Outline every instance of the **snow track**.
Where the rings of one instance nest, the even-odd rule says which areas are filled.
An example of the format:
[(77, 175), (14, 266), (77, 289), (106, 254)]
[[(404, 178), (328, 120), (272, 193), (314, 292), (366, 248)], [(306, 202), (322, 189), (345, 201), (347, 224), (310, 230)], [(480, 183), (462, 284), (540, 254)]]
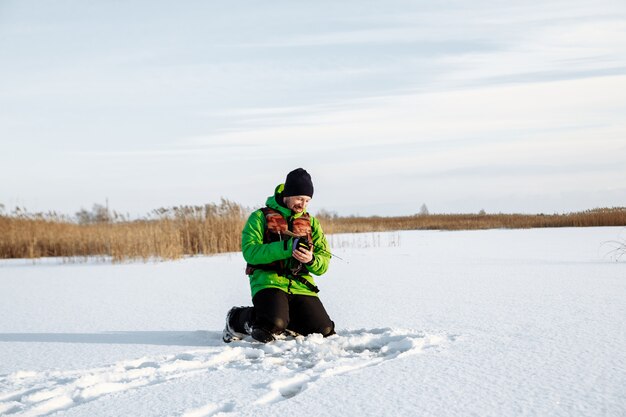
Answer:
[[(266, 384), (266, 393), (256, 400), (257, 405), (269, 404), (294, 397), (322, 379), (376, 365), (392, 359), (421, 352), (425, 349), (444, 346), (452, 337), (437, 335), (429, 335), (416, 331), (382, 328), (370, 330), (346, 330), (325, 339), (318, 335), (280, 339), (265, 345), (246, 340), (228, 345), (218, 345), (220, 332), (208, 332), (207, 348), (175, 354), (121, 361), (112, 365), (89, 369), (65, 371), (52, 370), (40, 372), (20, 371), (0, 376), (0, 414), (19, 416), (42, 416), (61, 410), (68, 409), (104, 396), (165, 382), (225, 367), (265, 371), (273, 377)], [(184, 416), (207, 416), (235, 410), (235, 403), (228, 401), (218, 404), (211, 403), (202, 407), (187, 411)]]

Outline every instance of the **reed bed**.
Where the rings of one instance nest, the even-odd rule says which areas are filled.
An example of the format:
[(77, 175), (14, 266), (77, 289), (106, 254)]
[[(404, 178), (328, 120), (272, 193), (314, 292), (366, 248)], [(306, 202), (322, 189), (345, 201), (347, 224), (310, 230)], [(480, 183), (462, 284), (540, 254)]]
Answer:
[(326, 233), (351, 233), (398, 230), (470, 230), (503, 228), (512, 229), (556, 227), (626, 226), (626, 208), (622, 207), (587, 210), (583, 212), (560, 214), (536, 214), (531, 215), (523, 214), (435, 214), (393, 217), (342, 217), (326, 215), (319, 217)]
[[(104, 217), (91, 223), (81, 224), (66, 217), (55, 215), (30, 215), (24, 212), (10, 215), (0, 215), (0, 258), (83, 257), (95, 257), (110, 258), (115, 262), (133, 259), (176, 259), (187, 255), (210, 254), (239, 251), (241, 244), (241, 231), (250, 210), (224, 199), (218, 204), (209, 204), (202, 206), (182, 206), (155, 210), (146, 219), (131, 221)], [(322, 212), (317, 216), (327, 234), (411, 230), (466, 230), (504, 228), (576, 227), (603, 226), (626, 226), (626, 207), (589, 210), (575, 213), (546, 215), (502, 214), (435, 214), (393, 217), (342, 217)]]
[(146, 260), (151, 258), (174, 259), (187, 255), (222, 253), (241, 250), (241, 230), (249, 212), (239, 205), (223, 199), (221, 204), (210, 204), (203, 206), (185, 206), (154, 210), (153, 218), (133, 221), (103, 222), (88, 224), (79, 224), (64, 219), (22, 215), (18, 217), (0, 216), (0, 258), (81, 257), (109, 257), (115, 262), (131, 259), (142, 259)]

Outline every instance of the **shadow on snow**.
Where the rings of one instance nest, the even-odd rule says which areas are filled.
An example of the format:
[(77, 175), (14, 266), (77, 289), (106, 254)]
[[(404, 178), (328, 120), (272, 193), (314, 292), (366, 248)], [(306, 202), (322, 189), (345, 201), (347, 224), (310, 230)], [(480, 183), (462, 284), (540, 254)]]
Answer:
[(183, 346), (203, 346), (203, 347), (224, 345), (221, 331), (110, 331), (112, 332), (92, 333), (0, 333), (0, 342), (26, 342), (49, 343), (75, 343), (98, 344), (117, 344), (160, 345)]

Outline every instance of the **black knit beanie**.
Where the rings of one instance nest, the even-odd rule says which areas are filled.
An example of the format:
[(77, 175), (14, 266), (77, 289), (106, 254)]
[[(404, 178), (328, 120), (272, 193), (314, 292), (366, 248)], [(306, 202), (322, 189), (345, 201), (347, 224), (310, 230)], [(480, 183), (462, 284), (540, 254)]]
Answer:
[(286, 178), (284, 189), (282, 194), (284, 197), (304, 195), (312, 198), (314, 189), (310, 174), (302, 168), (297, 168), (289, 173)]

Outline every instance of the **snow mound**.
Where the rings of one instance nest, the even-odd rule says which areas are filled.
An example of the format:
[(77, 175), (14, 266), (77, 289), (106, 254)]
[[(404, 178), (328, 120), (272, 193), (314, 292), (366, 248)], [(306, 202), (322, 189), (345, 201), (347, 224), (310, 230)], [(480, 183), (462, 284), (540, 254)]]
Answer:
[[(428, 335), (417, 331), (383, 328), (379, 329), (344, 330), (326, 339), (317, 333), (309, 336), (285, 337), (268, 344), (261, 344), (247, 339), (227, 345), (214, 346), (175, 354), (126, 360), (109, 366), (78, 370), (18, 371), (0, 377), (0, 415), (40, 416), (70, 408), (106, 395), (164, 382), (224, 367), (263, 370), (276, 377), (267, 382), (267, 392), (257, 400), (256, 404), (267, 404), (290, 398), (304, 391), (318, 380), (380, 364), (388, 360), (419, 353), (428, 348), (443, 346), (450, 338), (439, 335)], [(204, 416), (231, 410), (233, 405), (229, 403), (207, 405), (198, 409), (188, 410), (186, 416)], [(215, 332), (213, 339), (219, 335)]]

